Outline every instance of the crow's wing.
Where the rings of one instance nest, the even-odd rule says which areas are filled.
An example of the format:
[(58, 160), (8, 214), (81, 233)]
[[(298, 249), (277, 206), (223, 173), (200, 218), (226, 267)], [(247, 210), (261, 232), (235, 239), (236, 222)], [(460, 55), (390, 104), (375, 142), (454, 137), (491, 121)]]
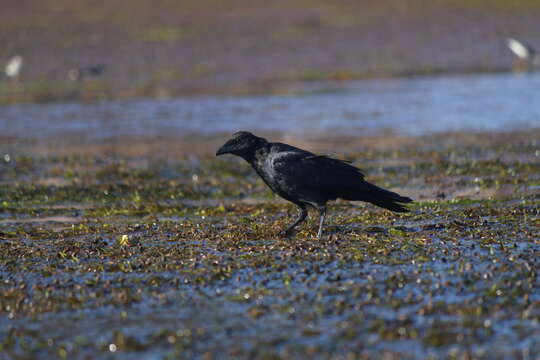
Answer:
[(358, 168), (353, 166), (348, 162), (336, 159), (323, 155), (315, 155), (310, 153), (298, 152), (288, 152), (274, 158), (273, 165), (274, 173), (279, 182), (297, 193), (317, 193), (329, 199), (334, 199), (338, 197), (346, 198), (348, 193), (360, 191), (365, 183), (363, 172)]
[(286, 194), (285, 198), (321, 205), (327, 201), (339, 198), (356, 201), (358, 200), (365, 201), (390, 210), (400, 212), (407, 212), (408, 210), (403, 204), (412, 202), (412, 199), (400, 195), (367, 182), (361, 170), (344, 161), (325, 156), (310, 155), (289, 153), (276, 158), (274, 162), (274, 174), (281, 191)]

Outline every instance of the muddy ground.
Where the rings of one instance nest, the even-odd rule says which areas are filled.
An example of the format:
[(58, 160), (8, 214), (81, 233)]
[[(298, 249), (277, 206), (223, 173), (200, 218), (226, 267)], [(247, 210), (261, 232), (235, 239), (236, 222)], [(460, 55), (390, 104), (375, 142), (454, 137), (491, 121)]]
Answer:
[[(515, 37), (539, 48), (540, 4), (537, 0), (481, 0), (337, 1), (235, 0), (223, 2), (214, 0), (97, 2), (58, 0), (23, 1), (4, 0), (0, 14), (0, 62), (3, 66), (15, 54), (21, 54), (25, 60), (19, 81), (0, 80), (0, 103), (83, 99), (90, 100), (142, 97), (163, 97), (192, 94), (285, 93), (300, 91), (297, 83), (316, 81), (338, 82), (362, 78), (490, 71), (509, 71), (515, 59), (505, 45), (506, 37)], [(104, 72), (93, 75), (88, 72), (77, 81), (70, 80), (69, 71), (78, 68), (86, 69), (94, 65), (104, 65)]]
[(396, 214), (362, 203), (335, 202), (331, 207), (325, 239), (316, 240), (316, 220), (312, 216), (293, 239), (281, 239), (276, 234), (297, 214), (293, 206), (274, 197), (246, 164), (233, 158), (214, 158), (212, 154), (225, 137), (178, 139), (117, 139), (97, 144), (79, 145), (59, 142), (49, 144), (1, 139), (0, 192), (0, 357), (5, 358), (224, 358), (351, 358), (374, 359), (387, 358), (530, 359), (540, 357), (540, 215), (540, 132), (492, 134), (445, 134), (413, 138), (379, 137), (302, 140), (270, 134), (274, 138), (345, 158), (366, 170), (368, 180), (415, 198), (409, 214)]

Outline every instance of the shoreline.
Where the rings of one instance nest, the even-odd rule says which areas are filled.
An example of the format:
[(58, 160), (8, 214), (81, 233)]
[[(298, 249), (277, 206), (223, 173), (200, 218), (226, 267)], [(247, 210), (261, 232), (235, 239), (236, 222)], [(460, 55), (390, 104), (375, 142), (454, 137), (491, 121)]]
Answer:
[[(103, 139), (92, 139), (79, 135), (71, 136), (67, 134), (44, 139), (13, 137), (0, 137), (0, 145), (6, 153), (10, 152), (37, 158), (45, 156), (98, 156), (111, 155), (133, 157), (179, 157), (188, 156), (213, 157), (215, 150), (230, 137), (231, 133), (217, 133), (212, 135), (202, 134), (187, 134), (183, 136), (119, 136)], [(288, 143), (292, 145), (310, 149), (315, 152), (330, 152), (345, 155), (352, 153), (366, 151), (402, 151), (414, 149), (438, 149), (452, 148), (460, 145), (481, 147), (487, 144), (492, 145), (497, 144), (502, 145), (512, 142), (529, 143), (531, 147), (539, 146), (540, 128), (535, 128), (519, 131), (450, 131), (421, 135), (402, 135), (392, 131), (383, 131), (377, 135), (351, 136), (330, 134), (308, 137), (303, 137), (280, 132), (261, 131), (256, 134), (271, 141)]]

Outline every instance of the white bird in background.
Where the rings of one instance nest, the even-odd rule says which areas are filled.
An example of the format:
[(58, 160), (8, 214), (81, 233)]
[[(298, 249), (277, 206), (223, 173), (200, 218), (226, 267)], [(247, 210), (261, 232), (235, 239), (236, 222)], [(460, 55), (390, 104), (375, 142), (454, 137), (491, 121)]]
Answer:
[(521, 60), (526, 62), (527, 64), (536, 66), (540, 66), (540, 55), (536, 53), (535, 49), (530, 46), (512, 38), (507, 38), (507, 45), (512, 52)]
[(5, 67), (5, 73), (7, 77), (12, 78), (16, 78), (19, 76), (23, 63), (23, 57), (19, 55), (16, 55), (9, 60)]

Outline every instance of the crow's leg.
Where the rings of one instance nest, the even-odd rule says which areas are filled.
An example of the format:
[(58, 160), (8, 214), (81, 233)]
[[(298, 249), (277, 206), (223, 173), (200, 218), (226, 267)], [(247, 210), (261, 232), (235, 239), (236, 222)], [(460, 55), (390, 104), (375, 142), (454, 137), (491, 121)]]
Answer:
[(300, 213), (298, 217), (295, 222), (290, 225), (287, 229), (280, 233), (284, 236), (290, 236), (292, 233), (295, 227), (306, 219), (308, 212), (306, 206), (302, 204), (297, 204), (297, 205), (300, 209)]
[(319, 228), (317, 236), (319, 240), (322, 238), (323, 226), (325, 221), (326, 213), (326, 206), (324, 205), (322, 206), (318, 206), (317, 208), (319, 212), (320, 216)]

